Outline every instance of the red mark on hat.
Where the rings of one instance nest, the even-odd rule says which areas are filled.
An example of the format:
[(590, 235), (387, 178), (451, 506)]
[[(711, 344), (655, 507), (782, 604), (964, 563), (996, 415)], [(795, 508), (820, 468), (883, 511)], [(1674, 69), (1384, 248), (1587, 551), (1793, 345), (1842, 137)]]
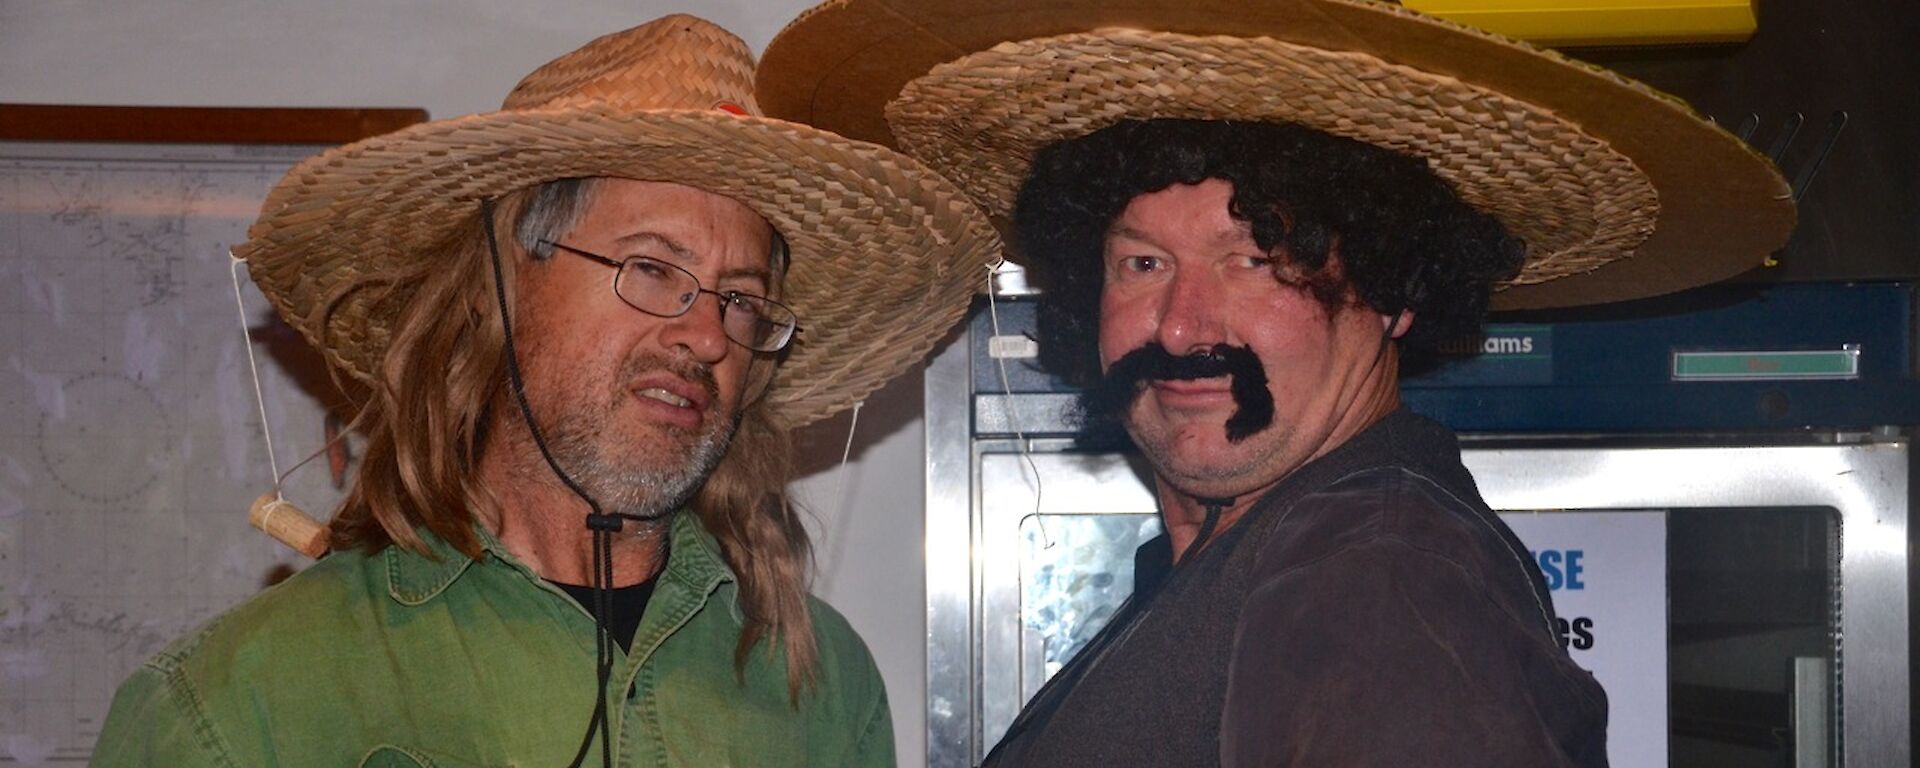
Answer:
[(714, 104), (712, 108), (737, 116), (746, 117), (750, 114), (741, 106), (732, 102), (726, 101), (719, 101)]

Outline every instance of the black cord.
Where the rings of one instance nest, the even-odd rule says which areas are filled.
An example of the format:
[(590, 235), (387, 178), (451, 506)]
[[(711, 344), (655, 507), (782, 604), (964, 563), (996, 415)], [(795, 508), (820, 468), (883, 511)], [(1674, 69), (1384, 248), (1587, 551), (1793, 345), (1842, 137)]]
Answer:
[(603, 527), (593, 529), (592, 536), (596, 545), (598, 568), (595, 575), (596, 621), (598, 632), (598, 694), (596, 704), (596, 721), (589, 731), (597, 728), (601, 734), (603, 766), (611, 766), (611, 735), (607, 698), (613, 663), (612, 638), (608, 626), (612, 613), (612, 531)]
[(501, 315), (505, 353), (511, 387), (530, 433), (545, 462), (568, 489), (587, 503), (591, 511), (588, 521), (588, 528), (597, 530), (595, 518), (607, 517), (596, 502), (565, 472), (560, 468), (550, 452), (543, 435), (535, 421), (526, 397), (523, 379), (518, 365), (508, 304), (504, 290), (504, 277), (493, 220), (494, 207), (492, 199), (482, 201), (484, 228), (490, 251), (495, 282), (495, 292)]
[(1394, 314), (1383, 334), (1382, 343), (1370, 368), (1377, 367), (1384, 358), (1400, 325), (1401, 320), (1408, 311), (1413, 311), (1416, 306), (1424, 304), (1426, 296), (1426, 284), (1424, 278), (1427, 266), (1423, 263), (1416, 267), (1408, 277), (1404, 292), (1405, 300), (1402, 309)]
[(1200, 532), (1193, 542), (1188, 546), (1184, 560), (1193, 556), (1205, 545), (1214, 533), (1223, 510), (1234, 503), (1235, 498), (1209, 498), (1195, 497), (1195, 500), (1205, 506), (1205, 514)]
[(567, 488), (587, 504), (590, 511), (586, 518), (586, 526), (591, 533), (593, 605), (590, 610), (595, 623), (597, 692), (594, 710), (578, 751), (569, 766), (577, 768), (582, 765), (596, 734), (601, 734), (603, 766), (611, 768), (611, 744), (607, 697), (613, 661), (611, 632), (608, 626), (612, 609), (612, 534), (624, 527), (624, 518), (640, 519), (636, 515), (604, 513), (599, 504), (564, 471), (551, 454), (528, 403), (522, 375), (518, 365), (494, 222), (494, 205), (492, 199), (482, 200), (483, 225), (491, 257), (496, 297), (499, 306), (510, 385), (529, 432), (546, 463)]
[(1395, 334), (1399, 329), (1401, 320), (1405, 315), (1404, 311), (1394, 315), (1384, 330), (1381, 344), (1374, 359), (1369, 368), (1369, 372), (1383, 361), (1388, 350), (1391, 346)]

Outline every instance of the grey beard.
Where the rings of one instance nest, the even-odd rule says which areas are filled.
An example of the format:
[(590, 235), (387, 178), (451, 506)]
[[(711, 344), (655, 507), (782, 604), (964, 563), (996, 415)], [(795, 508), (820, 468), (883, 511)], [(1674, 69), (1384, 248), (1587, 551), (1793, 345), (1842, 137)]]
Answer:
[(698, 438), (684, 464), (674, 469), (657, 470), (624, 468), (595, 450), (598, 433), (571, 431), (559, 436), (552, 447), (556, 460), (598, 504), (604, 513), (631, 515), (646, 519), (659, 519), (679, 509), (688, 502), (717, 467), (729, 448), (734, 429), (730, 421), (721, 421)]

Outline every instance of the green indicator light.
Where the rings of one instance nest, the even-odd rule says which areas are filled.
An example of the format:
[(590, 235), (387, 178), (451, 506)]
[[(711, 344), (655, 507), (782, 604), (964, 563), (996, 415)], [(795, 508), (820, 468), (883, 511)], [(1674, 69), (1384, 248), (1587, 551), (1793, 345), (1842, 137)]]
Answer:
[(1858, 377), (1859, 349), (1848, 348), (1837, 350), (1796, 351), (1695, 352), (1675, 352), (1672, 356), (1672, 378), (1681, 381), (1759, 381), (1825, 379), (1853, 379)]

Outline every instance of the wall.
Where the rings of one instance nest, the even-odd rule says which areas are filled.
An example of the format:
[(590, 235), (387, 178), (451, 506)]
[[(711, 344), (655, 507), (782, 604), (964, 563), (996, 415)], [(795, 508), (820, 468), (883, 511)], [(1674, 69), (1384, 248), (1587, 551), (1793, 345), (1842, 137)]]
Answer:
[[(493, 109), (513, 84), (534, 67), (601, 34), (674, 12), (696, 13), (739, 33), (757, 52), (808, 0), (694, 3), (683, 0), (593, 0), (565, 5), (484, 0), (405, 4), (386, 0), (334, 0), (324, 3), (265, 3), (236, 0), (179, 0), (163, 3), (53, 3), (0, 0), (0, 102), (135, 105), (361, 107), (425, 107), (434, 119)], [(843, 472), (836, 466), (847, 441), (848, 415), (829, 420), (801, 436), (807, 474), (796, 486), (815, 514), (818, 571), (814, 591), (840, 609), (867, 640), (887, 681), (903, 765), (924, 762), (923, 438), (920, 417), (920, 373), (916, 370), (870, 397), (860, 415), (850, 463)]]

